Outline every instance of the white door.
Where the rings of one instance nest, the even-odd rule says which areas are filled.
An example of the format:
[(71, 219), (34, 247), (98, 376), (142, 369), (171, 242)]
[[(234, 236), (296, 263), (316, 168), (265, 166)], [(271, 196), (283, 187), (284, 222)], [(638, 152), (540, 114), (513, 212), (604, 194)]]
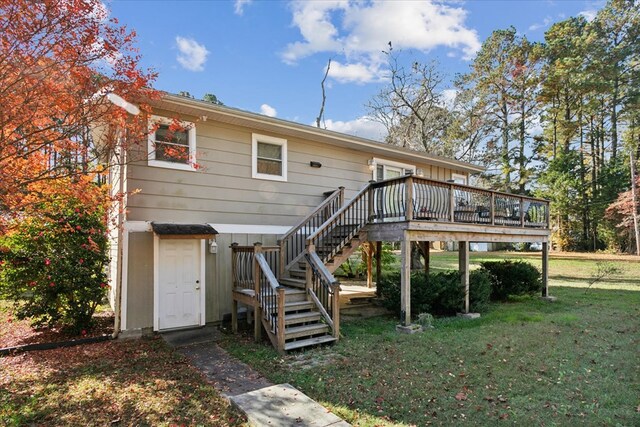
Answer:
[(200, 240), (194, 239), (180, 239), (170, 240), (160, 239), (159, 244), (158, 289), (159, 293), (158, 306), (159, 330), (196, 326), (200, 325), (201, 295), (200, 287), (205, 285), (201, 283), (200, 270)]

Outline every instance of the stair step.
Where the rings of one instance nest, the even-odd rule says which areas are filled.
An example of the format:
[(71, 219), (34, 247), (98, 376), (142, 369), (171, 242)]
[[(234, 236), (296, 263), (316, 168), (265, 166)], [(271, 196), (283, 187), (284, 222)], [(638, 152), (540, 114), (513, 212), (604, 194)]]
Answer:
[(328, 333), (330, 329), (328, 325), (324, 324), (312, 324), (310, 325), (306, 325), (293, 327), (289, 327), (285, 329), (285, 339), (290, 339), (304, 337), (326, 333)]
[(303, 312), (305, 313), (285, 314), (285, 325), (289, 325), (294, 324), (312, 322), (316, 322), (320, 320), (321, 316), (320, 312)]
[(301, 340), (285, 343), (284, 348), (285, 351), (288, 351), (301, 348), (318, 345), (333, 342), (337, 340), (335, 337), (328, 335), (323, 336), (311, 338), (305, 340)]
[(289, 271), (290, 277), (295, 278), (305, 279), (306, 277), (306, 267), (305, 269), (297, 268), (290, 268)]
[(305, 288), (306, 286), (306, 280), (294, 278), (283, 278), (279, 279), (280, 284), (288, 286), (290, 286), (298, 288)]
[(285, 303), (292, 302), (307, 301), (307, 292), (305, 289), (293, 288), (285, 288)]
[(303, 301), (289, 302), (285, 300), (285, 313), (288, 312), (295, 311), (308, 310), (312, 309), (315, 305), (313, 302), (307, 301)]

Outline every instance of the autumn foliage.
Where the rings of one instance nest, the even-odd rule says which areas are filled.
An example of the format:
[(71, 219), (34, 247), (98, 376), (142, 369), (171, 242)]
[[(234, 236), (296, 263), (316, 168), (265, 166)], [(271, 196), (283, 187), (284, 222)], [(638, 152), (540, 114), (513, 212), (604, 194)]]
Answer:
[[(109, 16), (104, 4), (98, 0), (0, 0), (0, 230), (5, 229), (11, 220), (21, 216), (27, 203), (33, 203), (42, 195), (46, 200), (47, 194), (35, 192), (33, 185), (40, 182), (100, 172), (117, 142), (141, 140), (134, 135), (146, 130), (142, 123), (143, 115), (135, 116), (110, 102), (107, 94), (112, 93), (132, 102), (156, 96), (149, 88), (153, 73), (139, 71), (137, 54), (133, 44), (135, 35)], [(126, 133), (128, 138), (118, 138)]]
[(60, 324), (79, 330), (90, 327), (92, 315), (105, 296), (108, 286), (105, 272), (108, 261), (107, 231), (105, 218), (107, 205), (106, 188), (95, 185), (87, 176), (76, 179), (66, 178), (43, 181), (38, 186), (48, 198), (29, 205), (28, 212), (11, 233), (0, 239), (0, 295), (15, 302), (15, 313), (18, 318), (30, 318), (35, 325), (54, 326)]

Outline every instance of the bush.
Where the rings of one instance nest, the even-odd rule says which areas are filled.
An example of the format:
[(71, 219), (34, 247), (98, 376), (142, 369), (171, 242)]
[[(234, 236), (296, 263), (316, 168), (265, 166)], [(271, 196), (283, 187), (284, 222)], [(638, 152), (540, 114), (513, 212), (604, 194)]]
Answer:
[(80, 199), (54, 198), (37, 206), (38, 215), (26, 217), (0, 242), (2, 247), (0, 258), (0, 292), (3, 297), (14, 301), (16, 317), (20, 319), (30, 318), (34, 326), (53, 326), (59, 324), (71, 327), (78, 331), (89, 327), (95, 310), (105, 297), (107, 290), (105, 268), (108, 262), (107, 249), (107, 233), (103, 209), (94, 206), (88, 207)]
[(532, 265), (523, 261), (517, 261), (505, 260), (501, 261), (482, 262), (481, 266), (490, 273), (492, 278), (491, 295), (491, 299), (497, 301), (504, 301), (511, 295), (533, 295), (541, 292), (543, 285), (540, 271)]
[[(411, 276), (411, 313), (430, 313), (436, 315), (453, 315), (464, 310), (464, 288), (461, 283), (460, 274), (456, 271), (434, 273), (427, 275), (423, 272), (414, 272)], [(483, 312), (488, 308), (491, 282), (487, 272), (475, 271), (470, 273), (470, 309), (475, 312)], [(383, 306), (400, 316), (400, 272), (392, 272), (383, 276), (377, 286), (378, 295), (382, 298)]]

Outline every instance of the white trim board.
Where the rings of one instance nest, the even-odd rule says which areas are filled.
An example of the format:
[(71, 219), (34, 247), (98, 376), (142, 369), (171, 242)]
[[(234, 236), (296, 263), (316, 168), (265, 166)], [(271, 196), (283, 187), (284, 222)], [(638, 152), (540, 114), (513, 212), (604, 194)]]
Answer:
[(223, 224), (209, 223), (208, 225), (212, 226), (219, 234), (271, 234), (282, 235), (287, 233), (291, 228), (291, 226), (267, 225), (241, 224)]
[[(249, 224), (231, 224), (209, 223), (207, 224), (211, 226), (220, 234), (229, 234), (233, 233), (242, 234), (286, 234), (291, 228), (291, 226), (271, 225)], [(131, 232), (152, 232), (150, 221), (125, 221), (124, 226), (125, 230)]]
[(148, 232), (152, 231), (151, 225), (150, 221), (125, 221), (124, 224), (124, 229), (131, 232)]

